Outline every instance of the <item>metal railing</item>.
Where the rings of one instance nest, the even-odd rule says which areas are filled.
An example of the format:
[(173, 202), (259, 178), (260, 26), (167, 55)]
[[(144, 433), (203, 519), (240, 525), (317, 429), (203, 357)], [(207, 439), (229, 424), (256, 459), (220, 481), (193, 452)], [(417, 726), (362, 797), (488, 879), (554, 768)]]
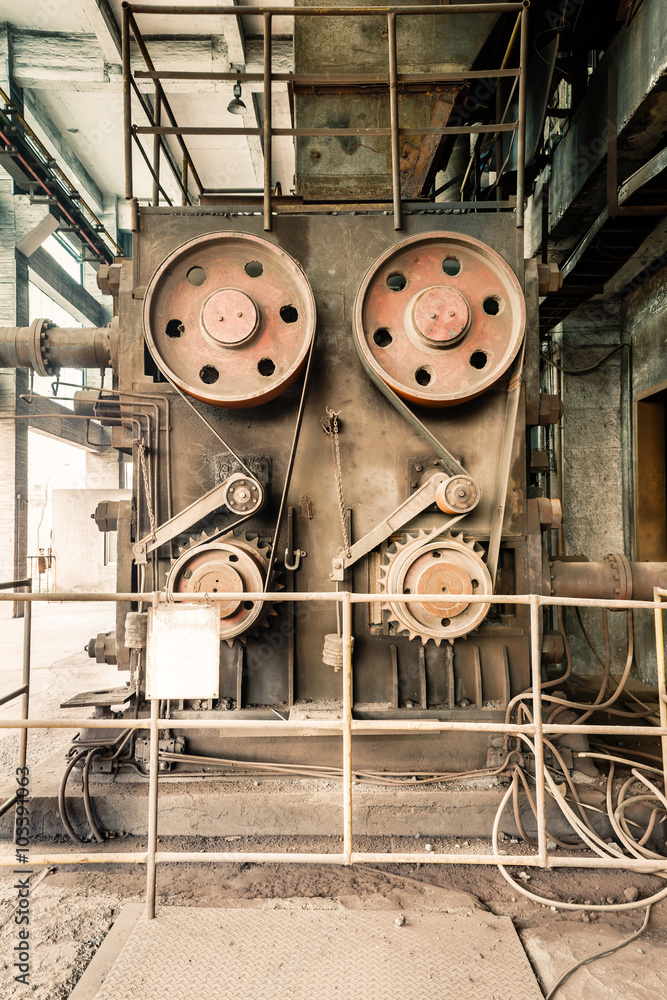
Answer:
[[(30, 594), (32, 590), (32, 579), (26, 578), (13, 581), (0, 582), (0, 591), (15, 591), (19, 588), (24, 588), (24, 595), (11, 594), (10, 599), (23, 604), (24, 631), (23, 645), (22, 681), (19, 687), (0, 697), (0, 707), (21, 696), (21, 720), (28, 720), (29, 712), (31, 651), (31, 635), (32, 605), (25, 595)], [(18, 768), (25, 768), (27, 753), (27, 728), (21, 728), (19, 738)], [(17, 803), (18, 795), (16, 792), (0, 805), (0, 817)]]
[[(29, 719), (27, 693), (19, 689), (13, 695), (24, 694), (22, 719), (0, 719), (0, 728), (22, 730), (21, 754), (25, 755), (25, 737), (29, 728), (150, 730), (150, 760), (148, 802), (148, 839), (146, 852), (30, 854), (30, 865), (98, 863), (139, 863), (147, 865), (147, 908), (149, 917), (155, 915), (156, 865), (177, 862), (354, 864), (358, 863), (487, 864), (575, 868), (619, 867), (647, 871), (665, 869), (665, 859), (551, 856), (547, 849), (544, 737), (569, 734), (631, 736), (650, 734), (662, 738), (663, 776), (667, 773), (667, 690), (662, 612), (667, 591), (656, 588), (654, 601), (585, 599), (512, 594), (512, 604), (530, 606), (530, 647), (532, 722), (519, 723), (445, 720), (362, 720), (353, 718), (352, 689), (352, 605), (375, 603), (378, 595), (343, 592), (303, 593), (247, 593), (245, 599), (275, 602), (329, 602), (341, 605), (343, 649), (342, 686), (342, 718), (333, 720), (177, 719), (160, 719), (158, 699), (151, 699), (150, 719)], [(173, 852), (157, 850), (159, 731), (174, 729), (216, 729), (250, 736), (341, 735), (343, 763), (343, 849), (341, 853)], [(372, 853), (353, 850), (352, 744), (354, 735), (449, 732), (508, 734), (524, 741), (535, 756), (537, 852), (529, 855), (477, 854)], [(542, 721), (540, 608), (552, 606), (654, 610), (657, 648), (660, 726), (563, 724)], [(233, 594), (97, 593), (64, 593), (53, 595), (0, 593), (0, 601), (24, 600), (28, 608), (35, 601), (113, 602), (128, 601), (158, 604), (164, 601), (215, 603), (235, 599)], [(508, 595), (467, 595), (448, 595), (448, 601), (489, 604), (507, 604)], [(442, 595), (385, 594), (387, 602), (442, 602)], [(30, 632), (29, 618), (25, 633), (24, 676), (29, 682)], [(14, 866), (15, 856), (0, 856), (0, 867)]]
[[(127, 2), (122, 3), (122, 34), (125, 188), (126, 199), (133, 201), (133, 147), (135, 143), (153, 180), (153, 200), (156, 204), (160, 194), (171, 204), (160, 178), (160, 158), (162, 153), (182, 193), (183, 205), (191, 204), (188, 183), (191, 175), (200, 197), (214, 193), (206, 190), (184, 139), (185, 135), (243, 136), (263, 136), (264, 165), (263, 192), (264, 231), (272, 230), (272, 214), (287, 211), (290, 198), (275, 200), (272, 191), (272, 138), (284, 136), (390, 136), (392, 188), (392, 205), (355, 203), (356, 211), (376, 211), (391, 207), (396, 231), (402, 229), (399, 137), (404, 136), (441, 136), (480, 133), (517, 133), (516, 226), (524, 226), (526, 116), (529, 0), (517, 2), (444, 5), (351, 7), (176, 6), (172, 4), (151, 5)], [(399, 74), (396, 40), (396, 18), (403, 16), (443, 16), (467, 14), (498, 14), (517, 13), (520, 38), (519, 66), (515, 68), (500, 67), (481, 71), (439, 72), (428, 74)], [(274, 73), (272, 69), (272, 18), (278, 16), (368, 17), (381, 15), (387, 18), (388, 74), (350, 74)], [(263, 73), (157, 70), (136, 20), (137, 15), (204, 15), (240, 18), (244, 15), (263, 16)], [(499, 80), (518, 77), (518, 117), (516, 122), (504, 122), (511, 101), (496, 123), (436, 127), (422, 126), (407, 129), (399, 126), (398, 89), (402, 84), (461, 83), (474, 79)], [(272, 113), (272, 82), (290, 83), (296, 86), (345, 86), (366, 84), (387, 85), (390, 105), (390, 128), (275, 128)], [(263, 82), (263, 127), (179, 126), (161, 80)], [(515, 207), (511, 201), (477, 202), (453, 202), (450, 207), (504, 209)], [(132, 122), (132, 97), (133, 92), (150, 124), (141, 127)], [(137, 79), (152, 79), (155, 88), (152, 108), (137, 85)], [(131, 38), (135, 41), (147, 69), (133, 72), (131, 62)], [(164, 137), (174, 135), (181, 151), (180, 172)], [(138, 136), (154, 136), (152, 163)], [(170, 124), (162, 124), (163, 110)], [(438, 203), (439, 210), (447, 207), (446, 203)]]

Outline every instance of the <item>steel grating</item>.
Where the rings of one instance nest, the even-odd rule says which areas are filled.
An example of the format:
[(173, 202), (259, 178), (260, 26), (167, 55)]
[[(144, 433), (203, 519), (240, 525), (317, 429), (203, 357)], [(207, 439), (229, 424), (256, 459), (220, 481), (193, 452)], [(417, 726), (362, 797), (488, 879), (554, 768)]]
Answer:
[(326, 997), (372, 1000), (512, 1000), (541, 1000), (542, 994), (510, 919), (479, 911), (466, 912), (406, 911), (404, 925), (396, 910), (358, 910), (313, 908), (313, 904), (286, 906), (283, 900), (269, 904), (281, 909), (234, 908), (162, 907), (153, 921), (142, 916), (110, 970), (94, 1000), (191, 1000), (319, 1000)]

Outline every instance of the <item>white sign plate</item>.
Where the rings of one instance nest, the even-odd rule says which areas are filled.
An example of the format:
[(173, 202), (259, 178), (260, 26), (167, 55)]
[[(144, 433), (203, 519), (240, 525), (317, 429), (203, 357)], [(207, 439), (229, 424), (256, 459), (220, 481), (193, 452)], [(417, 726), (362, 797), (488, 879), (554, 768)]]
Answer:
[(160, 604), (148, 610), (148, 624), (146, 670), (147, 697), (154, 699), (207, 699), (219, 697), (220, 657), (220, 618), (216, 605)]

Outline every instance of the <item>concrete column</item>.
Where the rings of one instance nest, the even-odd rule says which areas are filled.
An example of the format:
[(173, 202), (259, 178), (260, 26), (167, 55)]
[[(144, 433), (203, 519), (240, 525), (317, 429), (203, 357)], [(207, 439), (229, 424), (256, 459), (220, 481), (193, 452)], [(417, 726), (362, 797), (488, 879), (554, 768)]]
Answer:
[(114, 448), (104, 452), (86, 452), (86, 489), (118, 489), (120, 484), (119, 452)]
[[(19, 397), (28, 390), (28, 372), (0, 369), (0, 536), (4, 542), (0, 549), (0, 581), (26, 577), (28, 498), (27, 461), (28, 455), (28, 421), (10, 419), (26, 413), (28, 409)], [(0, 317), (3, 324), (23, 325), (28, 323), (28, 271), (26, 258), (15, 249), (19, 236), (10, 179), (4, 175), (0, 180)], [(0, 606), (0, 619), (17, 613), (17, 608), (5, 603)]]

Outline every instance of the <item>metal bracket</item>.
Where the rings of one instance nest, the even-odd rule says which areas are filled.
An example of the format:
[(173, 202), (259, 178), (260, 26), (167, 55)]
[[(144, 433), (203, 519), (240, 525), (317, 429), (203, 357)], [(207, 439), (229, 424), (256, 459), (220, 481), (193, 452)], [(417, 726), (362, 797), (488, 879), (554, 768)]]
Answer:
[(290, 572), (298, 570), (302, 558), (306, 557), (307, 553), (303, 550), (298, 549), (293, 551), (294, 562), (289, 562), (289, 548), (286, 547), (284, 557), (284, 568)]
[(146, 535), (133, 546), (135, 561), (139, 564), (145, 564), (148, 553), (173, 539), (203, 518), (224, 506), (233, 514), (247, 517), (259, 510), (264, 500), (264, 490), (259, 482), (245, 473), (236, 473), (226, 479), (175, 516), (158, 527), (154, 533)]
[[(436, 473), (379, 524), (358, 541), (351, 546), (349, 555), (342, 552), (332, 560), (332, 571), (330, 578), (336, 581), (343, 581), (345, 570), (386, 540), (390, 535), (399, 530), (416, 516), (438, 501), (438, 498), (450, 480), (457, 477), (451, 477), (444, 473)], [(463, 516), (478, 504), (480, 493), (476, 486), (476, 497), (459, 516)]]

